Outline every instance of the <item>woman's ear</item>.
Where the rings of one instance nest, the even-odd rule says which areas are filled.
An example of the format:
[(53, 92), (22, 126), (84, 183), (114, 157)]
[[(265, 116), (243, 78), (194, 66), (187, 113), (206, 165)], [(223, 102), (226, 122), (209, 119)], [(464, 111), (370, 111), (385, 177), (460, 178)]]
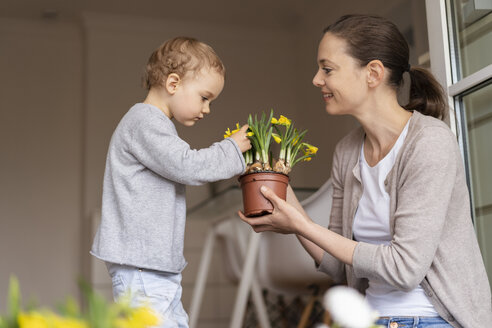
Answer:
[(369, 87), (375, 87), (377, 86), (384, 81), (385, 73), (385, 68), (381, 61), (379, 60), (372, 60), (366, 65), (367, 71), (367, 82)]
[(171, 94), (173, 94), (176, 92), (179, 85), (181, 81), (181, 79), (178, 74), (174, 73), (172, 73), (168, 75), (165, 82), (165, 87), (167, 91)]

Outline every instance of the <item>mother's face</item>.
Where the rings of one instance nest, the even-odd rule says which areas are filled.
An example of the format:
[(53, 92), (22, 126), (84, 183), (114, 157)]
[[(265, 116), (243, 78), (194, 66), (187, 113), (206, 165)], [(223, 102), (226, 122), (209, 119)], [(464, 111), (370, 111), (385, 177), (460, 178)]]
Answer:
[(328, 32), (323, 37), (319, 44), (317, 60), (318, 64), (318, 70), (313, 79), (313, 84), (321, 89), (322, 96), (325, 102), (325, 108), (328, 113), (335, 115), (350, 114), (354, 114), (366, 98), (367, 94), (367, 78), (364, 67), (360, 66), (359, 62), (352, 57), (347, 52), (347, 44), (345, 40)]

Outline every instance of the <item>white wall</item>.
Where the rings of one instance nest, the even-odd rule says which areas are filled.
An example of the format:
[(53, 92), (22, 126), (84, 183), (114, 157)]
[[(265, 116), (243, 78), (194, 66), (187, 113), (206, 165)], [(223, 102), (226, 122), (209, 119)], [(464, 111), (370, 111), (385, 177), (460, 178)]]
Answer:
[(32, 295), (41, 301), (49, 303), (60, 300), (67, 294), (77, 294), (76, 280), (80, 270), (79, 252), (81, 239), (79, 234), (81, 202), (81, 94), (82, 84), (81, 37), (79, 28), (75, 24), (67, 23), (47, 24), (43, 22), (0, 19), (0, 163), (0, 308), (4, 307), (8, 279), (10, 274), (16, 274), (21, 281), (25, 299)]

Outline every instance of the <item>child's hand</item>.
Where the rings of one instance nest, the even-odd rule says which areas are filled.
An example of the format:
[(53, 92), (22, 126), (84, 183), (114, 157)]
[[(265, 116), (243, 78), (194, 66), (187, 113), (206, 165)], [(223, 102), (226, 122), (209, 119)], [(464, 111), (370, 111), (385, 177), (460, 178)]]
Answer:
[(243, 153), (251, 148), (251, 143), (247, 135), (247, 130), (249, 126), (246, 124), (240, 128), (240, 130), (230, 136), (238, 145), (242, 153)]

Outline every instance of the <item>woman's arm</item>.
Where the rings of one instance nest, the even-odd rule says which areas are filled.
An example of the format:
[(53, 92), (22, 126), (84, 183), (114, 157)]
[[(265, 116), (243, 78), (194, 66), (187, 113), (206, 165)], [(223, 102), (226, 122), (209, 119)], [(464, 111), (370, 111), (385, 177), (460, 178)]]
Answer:
[(320, 263), (325, 251), (344, 263), (351, 265), (355, 247), (357, 243), (313, 222), (309, 217), (293, 194), (292, 190), (289, 186), (287, 197), (287, 202), (278, 197), (273, 191), (265, 187), (262, 187), (262, 192), (265, 197), (271, 201), (274, 206), (274, 210), (272, 214), (260, 217), (250, 218), (245, 217), (241, 212), (238, 213), (242, 220), (251, 225), (255, 232), (271, 231), (279, 233), (288, 234), (295, 233), (298, 237), (303, 246), (316, 262)]
[[(314, 243), (302, 236), (297, 234), (297, 237), (303, 247), (310, 255), (315, 261), (319, 265), (323, 256), (324, 250), (320, 247)], [(304, 217), (308, 218), (307, 214), (298, 200), (291, 186), (288, 184), (286, 201), (297, 209)]]

